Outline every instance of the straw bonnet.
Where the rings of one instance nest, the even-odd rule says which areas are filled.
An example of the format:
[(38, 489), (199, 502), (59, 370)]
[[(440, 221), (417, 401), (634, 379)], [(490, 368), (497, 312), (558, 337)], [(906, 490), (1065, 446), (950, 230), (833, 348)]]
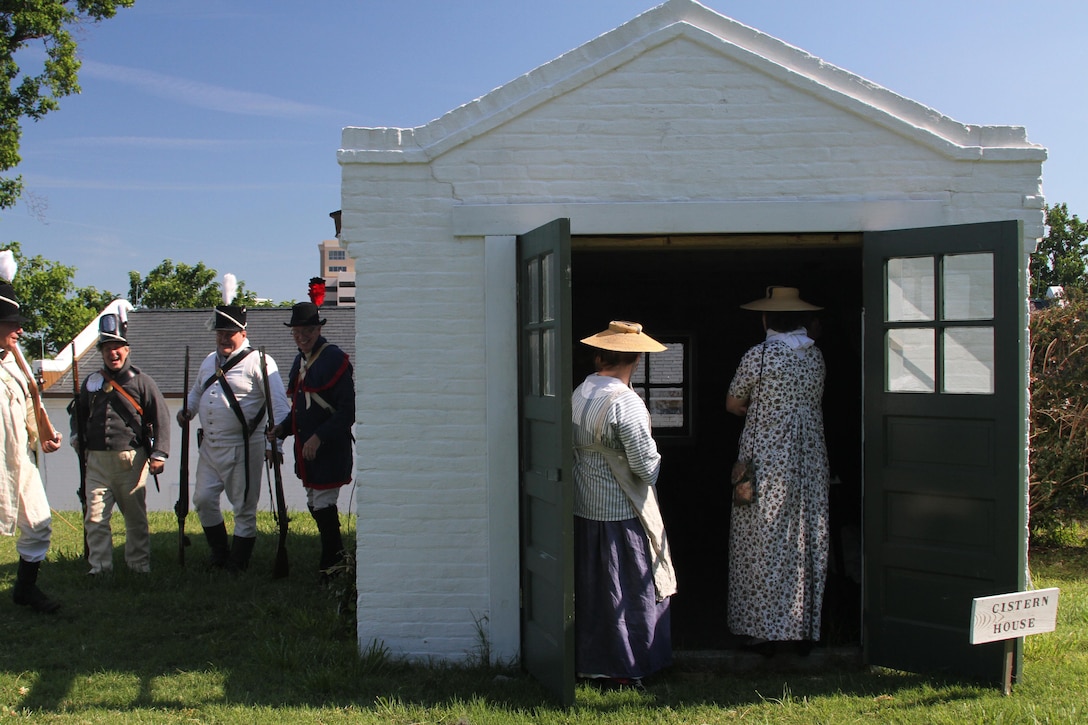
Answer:
[(739, 306), (743, 309), (762, 311), (771, 311), (778, 312), (819, 310), (824, 308), (806, 302), (799, 297), (799, 288), (779, 286), (768, 286), (766, 290), (766, 296), (748, 303)]
[(634, 322), (620, 321), (611, 321), (607, 329), (580, 341), (595, 348), (621, 352), (660, 352), (666, 350), (666, 346), (653, 339), (642, 331), (642, 325)]

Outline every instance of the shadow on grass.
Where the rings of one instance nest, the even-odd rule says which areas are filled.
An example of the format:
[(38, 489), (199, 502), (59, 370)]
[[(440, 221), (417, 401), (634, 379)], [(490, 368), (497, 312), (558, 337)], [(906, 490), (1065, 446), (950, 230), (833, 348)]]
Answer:
[[(438, 708), (472, 700), (492, 703), (498, 709), (552, 708), (552, 701), (545, 690), (520, 671), (493, 667), (411, 666), (394, 660), (379, 644), (359, 655), (353, 625), (338, 614), (337, 582), (331, 589), (319, 586), (316, 565), (321, 545), (309, 514), (293, 512), (289, 545), (290, 576), (275, 581), (271, 575), (276, 543), (275, 526), (270, 513), (259, 516), (259, 537), (248, 572), (233, 575), (207, 567), (208, 550), (194, 515), (186, 522), (193, 544), (187, 549), (184, 569), (177, 562), (177, 531), (170, 532), (167, 514), (152, 515), (152, 574), (131, 574), (123, 565), (124, 531), (115, 519), (115, 574), (106, 578), (88, 578), (82, 554), (82, 532), (63, 532), (64, 524), (56, 525), (54, 545), (41, 571), (40, 586), (64, 605), (58, 615), (40, 615), (14, 605), (9, 598), (17, 561), (12, 541), (0, 545), (0, 627), (8, 640), (0, 651), (0, 705), (11, 711), (74, 714), (95, 709), (185, 711), (212, 707), (315, 707), (378, 711), (391, 702)], [(787, 696), (801, 698), (838, 694), (872, 697), (933, 682), (932, 678), (866, 671), (855, 666), (821, 671), (734, 672), (678, 666), (650, 681), (647, 692), (603, 692), (580, 684), (576, 708), (611, 712), (637, 703), (646, 708), (697, 704), (737, 708)], [(346, 546), (354, 548), (354, 529), (344, 525)], [(961, 697), (974, 697), (980, 691), (964, 687)], [(947, 702), (951, 690), (943, 689), (939, 697)]]

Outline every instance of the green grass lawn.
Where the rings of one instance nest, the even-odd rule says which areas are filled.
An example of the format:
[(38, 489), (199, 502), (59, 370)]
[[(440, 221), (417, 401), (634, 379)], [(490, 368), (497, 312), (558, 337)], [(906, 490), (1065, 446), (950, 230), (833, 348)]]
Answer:
[[(681, 665), (653, 679), (646, 692), (603, 692), (581, 685), (573, 709), (555, 708), (541, 687), (518, 670), (489, 667), (410, 666), (391, 657), (379, 642), (360, 656), (350, 614), (342, 616), (343, 592), (318, 587), (315, 569), (320, 544), (310, 515), (294, 511), (289, 546), (291, 573), (287, 580), (270, 578), (276, 537), (271, 515), (261, 513), (260, 535), (250, 571), (237, 577), (206, 569), (207, 550), (194, 514), (186, 522), (193, 539), (184, 569), (178, 567), (176, 521), (171, 513), (152, 514), (153, 573), (142, 576), (127, 573), (122, 562), (123, 529), (115, 516), (115, 574), (104, 582), (86, 577), (78, 513), (62, 512), (54, 520), (54, 545), (40, 575), (43, 589), (64, 604), (58, 616), (38, 615), (10, 602), (17, 560), (13, 539), (0, 539), (0, 632), (0, 722), (20, 720), (47, 723), (431, 723), (466, 725), (490, 723), (942, 723), (1088, 723), (1088, 549), (1051, 550), (1032, 555), (1035, 586), (1061, 588), (1058, 631), (1027, 638), (1024, 675), (1009, 698), (994, 689), (911, 674), (843, 665), (818, 669), (732, 673), (717, 665)], [(349, 547), (354, 539), (353, 519), (342, 515)]]

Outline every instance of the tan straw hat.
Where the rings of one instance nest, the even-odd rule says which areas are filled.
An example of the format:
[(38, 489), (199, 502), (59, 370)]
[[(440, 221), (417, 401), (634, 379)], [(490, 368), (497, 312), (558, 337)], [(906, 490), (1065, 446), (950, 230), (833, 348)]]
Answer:
[(748, 303), (739, 306), (743, 309), (762, 311), (802, 311), (819, 310), (824, 308), (806, 302), (799, 297), (799, 288), (779, 286), (767, 286), (766, 296)]
[(611, 321), (608, 329), (581, 340), (585, 344), (602, 349), (621, 352), (661, 352), (668, 348), (641, 331), (642, 325), (634, 322), (620, 321)]

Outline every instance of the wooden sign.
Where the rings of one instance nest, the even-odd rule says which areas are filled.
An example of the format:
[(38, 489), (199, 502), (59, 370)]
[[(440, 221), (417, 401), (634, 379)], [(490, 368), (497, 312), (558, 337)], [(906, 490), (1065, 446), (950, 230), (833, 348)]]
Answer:
[(1059, 592), (1058, 588), (1043, 589), (973, 599), (970, 644), (976, 644), (1016, 638), (1055, 630)]

